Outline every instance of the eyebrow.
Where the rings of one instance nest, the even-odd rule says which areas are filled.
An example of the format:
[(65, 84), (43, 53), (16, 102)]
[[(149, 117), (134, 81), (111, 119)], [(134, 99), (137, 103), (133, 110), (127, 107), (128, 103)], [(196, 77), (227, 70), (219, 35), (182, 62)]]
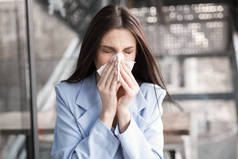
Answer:
[[(114, 47), (105, 45), (101, 45), (101, 47), (107, 48), (112, 50), (116, 50)], [(135, 47), (133, 46), (129, 46), (123, 49), (124, 50), (130, 49)]]

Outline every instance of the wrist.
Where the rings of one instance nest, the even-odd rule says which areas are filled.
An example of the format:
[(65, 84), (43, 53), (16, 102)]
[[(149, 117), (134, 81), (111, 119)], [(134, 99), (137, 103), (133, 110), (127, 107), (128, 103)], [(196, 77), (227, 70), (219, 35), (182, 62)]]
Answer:
[(119, 126), (120, 133), (123, 133), (128, 127), (131, 120), (131, 116), (129, 111), (119, 111), (121, 112), (117, 112), (117, 114)]
[(113, 121), (115, 114), (113, 116), (113, 113), (107, 112), (101, 112), (100, 117), (99, 117), (102, 122), (110, 129), (111, 129)]
[(117, 115), (120, 116), (130, 116), (130, 112), (129, 109), (118, 109), (117, 111)]

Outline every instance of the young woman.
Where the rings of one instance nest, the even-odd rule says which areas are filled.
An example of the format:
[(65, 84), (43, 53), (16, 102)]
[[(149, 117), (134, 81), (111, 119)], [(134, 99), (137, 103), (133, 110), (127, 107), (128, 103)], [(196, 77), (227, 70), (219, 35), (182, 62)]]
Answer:
[[(167, 92), (157, 66), (146, 41), (140, 24), (135, 17), (131, 15), (127, 9), (119, 6), (109, 5), (100, 10), (91, 22), (83, 40), (75, 72), (67, 79), (57, 84), (55, 88), (57, 105), (56, 109), (57, 115), (52, 154), (55, 159), (155, 159), (163, 159), (163, 147), (164, 143), (163, 128), (161, 117), (162, 113), (162, 102)], [(118, 72), (118, 58), (112, 61), (110, 59), (119, 52), (123, 54), (124, 58), (119, 65), (121, 70)], [(127, 61), (134, 61), (136, 62), (131, 72)], [(100, 75), (97, 71), (101, 66), (107, 64)], [(120, 77), (117, 82), (118, 73)]]

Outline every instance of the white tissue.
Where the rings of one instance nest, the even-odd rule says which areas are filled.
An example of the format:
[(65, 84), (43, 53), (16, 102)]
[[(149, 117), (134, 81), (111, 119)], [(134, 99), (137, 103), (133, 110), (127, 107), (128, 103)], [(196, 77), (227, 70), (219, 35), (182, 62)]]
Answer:
[[(117, 67), (118, 71), (118, 76), (117, 80), (119, 81), (120, 75), (121, 77), (120, 70), (120, 64), (121, 62), (124, 58), (124, 54), (122, 53), (118, 53), (113, 56), (112, 57), (110, 60), (110, 63), (114, 58), (118, 58), (118, 63)], [(136, 62), (134, 61), (125, 61), (125, 63), (127, 63), (129, 67), (130, 72), (132, 70), (134, 65)], [(100, 76), (101, 76), (102, 72), (104, 69), (106, 65), (107, 64), (105, 64), (101, 66), (97, 71)]]

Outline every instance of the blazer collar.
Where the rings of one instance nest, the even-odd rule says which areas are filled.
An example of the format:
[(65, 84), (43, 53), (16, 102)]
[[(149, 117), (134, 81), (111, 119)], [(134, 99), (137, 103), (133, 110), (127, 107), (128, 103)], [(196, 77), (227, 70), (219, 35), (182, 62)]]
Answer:
[[(96, 83), (96, 71), (95, 71), (92, 73), (83, 80), (82, 81), (82, 85), (76, 100), (76, 104), (85, 109), (86, 110), (90, 109), (88, 108), (102, 107), (102, 104), (100, 96)], [(131, 111), (138, 113), (140, 111), (148, 105), (147, 101), (146, 101), (141, 89), (139, 91), (132, 102), (132, 106), (130, 106)]]

